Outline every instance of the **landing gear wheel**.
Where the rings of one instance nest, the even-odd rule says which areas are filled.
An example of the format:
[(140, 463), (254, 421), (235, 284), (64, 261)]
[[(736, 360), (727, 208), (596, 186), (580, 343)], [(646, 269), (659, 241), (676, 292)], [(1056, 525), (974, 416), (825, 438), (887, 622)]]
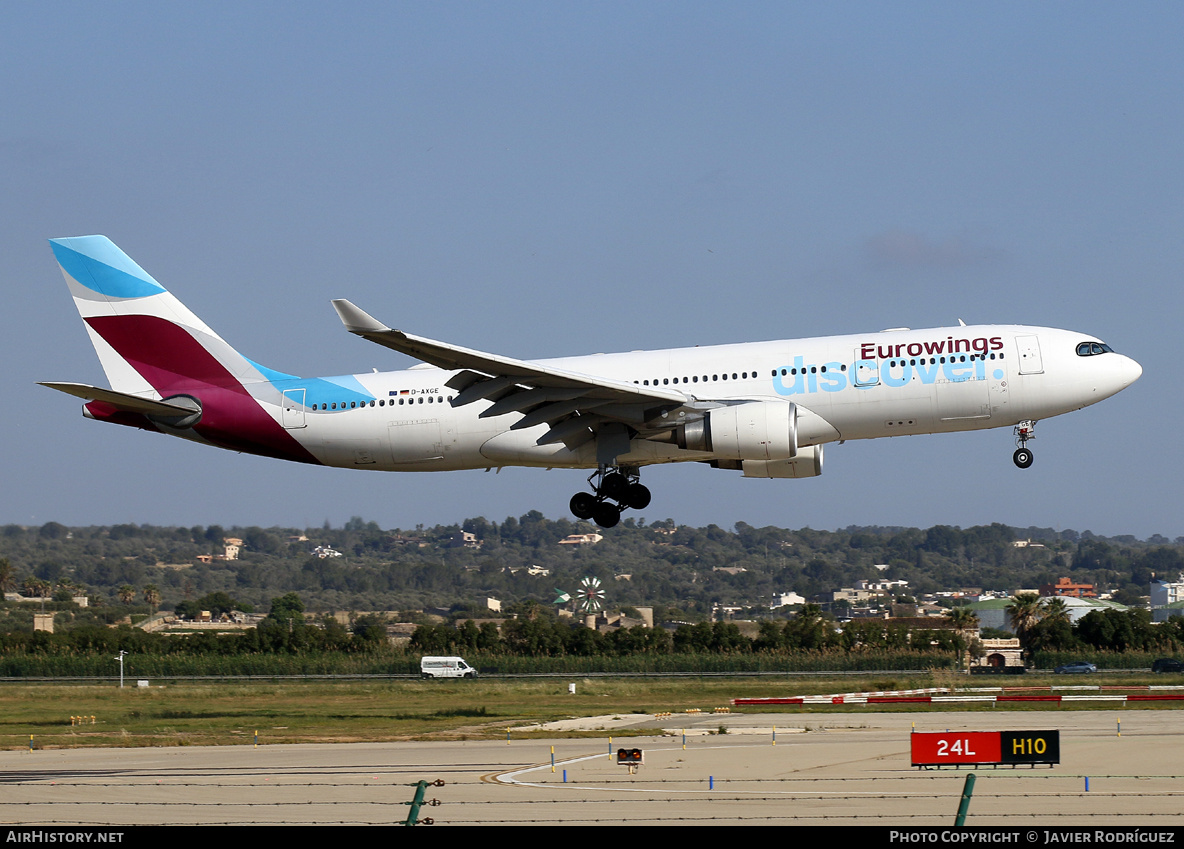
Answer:
[(632, 483), (626, 490), (622, 499), (623, 503), (631, 509), (640, 510), (644, 509), (651, 503), (651, 494), (649, 489), (640, 483)]
[(594, 495), (586, 492), (578, 492), (570, 498), (569, 507), (573, 515), (582, 520), (587, 520), (592, 518), (595, 509), (597, 505), (597, 501)]
[(604, 476), (600, 486), (599, 492), (603, 497), (618, 501), (623, 499), (630, 486), (629, 480), (625, 475), (618, 472), (612, 472)]
[(610, 528), (619, 524), (623, 509), (642, 509), (648, 506), (651, 500), (650, 490), (640, 483), (638, 469), (633, 467), (601, 466), (587, 479), (592, 488), (592, 493), (583, 492), (577, 493), (570, 499), (569, 506), (573, 515), (582, 520), (590, 519), (603, 528)]
[(592, 514), (593, 521), (599, 526), (603, 528), (611, 528), (617, 525), (620, 521), (621, 512), (620, 508), (613, 504), (603, 501), (596, 504)]
[(1034, 458), (1032, 452), (1025, 448), (1018, 448), (1013, 455), (1013, 461), (1018, 468), (1025, 469), (1031, 466)]

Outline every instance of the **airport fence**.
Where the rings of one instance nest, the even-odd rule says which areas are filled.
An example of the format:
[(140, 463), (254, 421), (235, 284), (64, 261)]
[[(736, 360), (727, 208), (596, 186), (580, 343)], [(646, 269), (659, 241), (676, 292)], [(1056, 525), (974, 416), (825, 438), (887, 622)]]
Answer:
[[(971, 798), (965, 798), (967, 771), (938, 770), (881, 776), (845, 777), (804, 776), (663, 778), (659, 777), (561, 780), (558, 773), (532, 777), (526, 784), (501, 781), (497, 775), (475, 776), (475, 764), (376, 767), (364, 769), (170, 769), (165, 776), (60, 775), (33, 781), (10, 775), (0, 802), (0, 815), (8, 827), (24, 825), (116, 828), (136, 824), (264, 825), (271, 824), (340, 825), (406, 825), (410, 811), (436, 825), (769, 825), (863, 825), (911, 828), (951, 827), (964, 809), (966, 827), (1181, 827), (1184, 821), (1184, 775), (1070, 775), (1028, 770), (977, 771)], [(430, 777), (411, 781), (416, 773)]]

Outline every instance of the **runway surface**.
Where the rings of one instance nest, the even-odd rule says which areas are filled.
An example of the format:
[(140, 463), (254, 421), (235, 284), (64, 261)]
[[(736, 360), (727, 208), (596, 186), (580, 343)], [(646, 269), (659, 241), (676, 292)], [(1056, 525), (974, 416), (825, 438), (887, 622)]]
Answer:
[[(736, 824), (952, 826), (969, 769), (919, 770), (910, 766), (909, 731), (976, 730), (1060, 730), (1061, 763), (1054, 767), (978, 769), (967, 824), (982, 826), (1178, 826), (1184, 823), (1184, 713), (1143, 710), (1117, 713), (1106, 711), (794, 714), (650, 717), (626, 715), (577, 721), (604, 734), (594, 739), (525, 738), (463, 742), (12, 751), (0, 753), (0, 823), (45, 825), (224, 824), (396, 824), (406, 820), (416, 781), (445, 782), (427, 789), (425, 797), (442, 803), (419, 810), (439, 826), (514, 824), (577, 825)], [(645, 762), (632, 776), (610, 753), (621, 745), (643, 749)], [(653, 737), (615, 737), (624, 728), (653, 730)]]

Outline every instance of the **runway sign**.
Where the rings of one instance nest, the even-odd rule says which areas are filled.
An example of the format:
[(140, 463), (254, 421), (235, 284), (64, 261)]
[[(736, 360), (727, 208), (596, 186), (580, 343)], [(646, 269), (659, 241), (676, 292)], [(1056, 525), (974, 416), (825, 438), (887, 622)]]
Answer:
[(911, 737), (912, 766), (918, 766), (1016, 764), (1059, 764), (1059, 730), (1047, 731), (964, 732), (935, 732), (913, 733)]

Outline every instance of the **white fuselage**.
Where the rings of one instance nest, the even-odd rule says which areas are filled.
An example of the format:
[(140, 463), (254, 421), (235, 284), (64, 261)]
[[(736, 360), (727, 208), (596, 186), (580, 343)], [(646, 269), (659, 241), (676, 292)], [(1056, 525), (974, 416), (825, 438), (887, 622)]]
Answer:
[[(598, 355), (536, 361), (567, 372), (680, 391), (696, 402), (795, 402), (798, 411), (797, 442), (801, 447), (851, 439), (1008, 427), (1076, 410), (1117, 393), (1138, 378), (1142, 370), (1132, 359), (1110, 351), (1081, 355), (1082, 343), (1099, 343), (1093, 335), (1048, 328), (992, 324)], [(522, 413), (482, 417), (489, 400), (453, 407), (456, 392), (446, 385), (455, 372), (424, 365), (407, 370), (308, 380), (296, 379), (271, 381), (294, 403), (271, 409), (277, 421), (320, 462), (332, 466), (411, 471), (452, 470), (508, 466), (597, 467), (596, 445), (536, 444), (549, 426), (510, 429)], [(713, 459), (711, 454), (635, 437), (617, 463), (632, 465)]]

